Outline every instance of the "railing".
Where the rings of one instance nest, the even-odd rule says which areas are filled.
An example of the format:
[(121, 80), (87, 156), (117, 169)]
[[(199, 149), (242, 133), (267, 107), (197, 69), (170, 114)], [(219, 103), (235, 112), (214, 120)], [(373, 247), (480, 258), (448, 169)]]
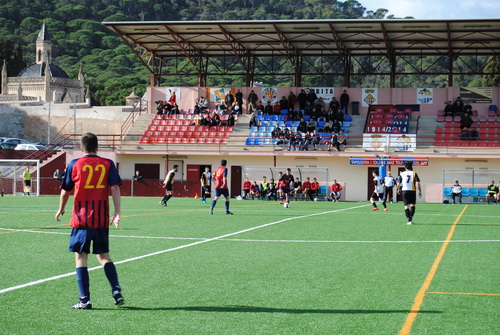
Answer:
[(126, 133), (129, 129), (135, 122), (136, 118), (141, 115), (142, 111), (142, 100), (140, 100), (138, 105), (134, 106), (133, 110), (130, 112), (127, 118), (124, 122), (121, 127), (120, 134), (121, 140), (122, 142)]

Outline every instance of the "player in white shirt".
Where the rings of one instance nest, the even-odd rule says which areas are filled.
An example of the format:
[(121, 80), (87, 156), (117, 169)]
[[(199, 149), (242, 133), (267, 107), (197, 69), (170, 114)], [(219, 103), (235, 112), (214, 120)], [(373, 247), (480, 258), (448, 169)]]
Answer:
[(420, 180), (416, 172), (413, 171), (413, 165), (411, 161), (410, 161), (405, 164), (405, 171), (401, 172), (400, 176), (398, 178), (397, 182), (397, 186), (398, 194), (402, 192), (405, 209), (405, 214), (407, 218), (407, 224), (409, 225), (413, 224), (412, 220), (415, 212), (416, 194), (417, 189), (419, 191), (419, 199), (422, 196)]
[(384, 207), (384, 211), (387, 211), (388, 209), (386, 205), (384, 194), (384, 180), (381, 176), (380, 178), (378, 171), (374, 170), (372, 173), (373, 177), (374, 187), (374, 191), (371, 196), (370, 200), (374, 208), (373, 207), (372, 211), (376, 211), (379, 210), (376, 203), (377, 200), (381, 200)]

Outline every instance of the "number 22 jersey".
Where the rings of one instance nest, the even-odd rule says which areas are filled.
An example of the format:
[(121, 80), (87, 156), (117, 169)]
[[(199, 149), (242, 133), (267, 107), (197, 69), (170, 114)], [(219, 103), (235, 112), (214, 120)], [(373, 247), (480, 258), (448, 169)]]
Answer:
[(68, 165), (65, 176), (62, 183), (61, 188), (67, 191), (74, 190), (74, 204), (72, 216), (70, 222), (70, 227), (90, 229), (88, 228), (104, 229), (109, 227), (109, 198), (110, 186), (121, 184), (121, 179), (113, 161), (94, 155), (87, 155), (81, 158), (73, 160)]

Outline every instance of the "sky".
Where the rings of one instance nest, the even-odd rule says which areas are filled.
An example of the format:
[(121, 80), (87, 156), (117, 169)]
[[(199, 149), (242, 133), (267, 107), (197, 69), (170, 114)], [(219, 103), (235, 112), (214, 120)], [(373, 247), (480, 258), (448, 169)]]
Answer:
[(473, 19), (500, 18), (500, 1), (496, 0), (357, 0), (365, 9), (375, 11), (379, 8), (384, 8), (389, 10), (388, 15), (392, 14), (398, 17), (412, 16), (416, 19)]

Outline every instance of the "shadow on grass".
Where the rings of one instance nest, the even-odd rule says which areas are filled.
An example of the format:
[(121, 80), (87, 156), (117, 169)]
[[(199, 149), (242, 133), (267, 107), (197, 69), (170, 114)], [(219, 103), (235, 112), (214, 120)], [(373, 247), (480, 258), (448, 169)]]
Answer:
[[(173, 307), (144, 307), (124, 306), (119, 309), (126, 310), (151, 311), (185, 311), (208, 312), (239, 313), (273, 313), (296, 314), (391, 314), (396, 313), (407, 314), (411, 312), (408, 310), (381, 310), (373, 309), (375, 310), (363, 309), (302, 309), (280, 308), (261, 307), (253, 306), (231, 306), (195, 306)], [(419, 311), (419, 313), (439, 314), (442, 311)]]

